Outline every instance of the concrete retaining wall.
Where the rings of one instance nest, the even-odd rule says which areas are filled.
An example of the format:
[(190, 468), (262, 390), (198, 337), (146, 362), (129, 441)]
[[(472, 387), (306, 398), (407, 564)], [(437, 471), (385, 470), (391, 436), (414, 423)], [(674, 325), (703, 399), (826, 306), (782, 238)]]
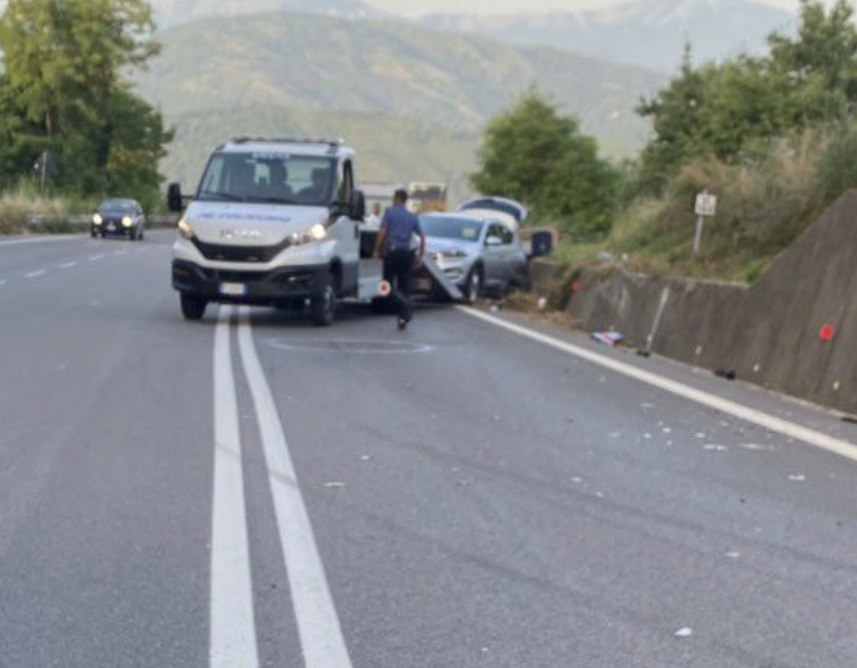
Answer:
[[(833, 205), (752, 287), (743, 287), (642, 275), (619, 270), (607, 272), (585, 271), (580, 280), (585, 289), (574, 295), (567, 310), (588, 331), (614, 329), (626, 335), (633, 345), (645, 348), (663, 295), (667, 295), (659, 329), (650, 343), (653, 352), (709, 369), (734, 371), (740, 379), (849, 412), (857, 413), (857, 218), (857, 192), (850, 192)], [(835, 340), (824, 343), (819, 335), (824, 325), (835, 326)]]

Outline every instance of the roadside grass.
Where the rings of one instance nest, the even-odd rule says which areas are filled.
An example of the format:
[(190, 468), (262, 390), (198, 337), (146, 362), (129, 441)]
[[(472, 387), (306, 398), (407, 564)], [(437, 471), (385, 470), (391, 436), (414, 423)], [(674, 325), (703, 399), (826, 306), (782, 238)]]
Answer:
[(39, 232), (58, 233), (79, 231), (79, 227), (72, 226), (68, 220), (70, 216), (90, 213), (96, 205), (95, 200), (83, 198), (40, 194), (35, 186), (29, 183), (23, 182), (0, 194), (0, 234), (12, 235), (24, 233), (32, 229), (30, 224), (34, 219), (43, 221), (38, 226)]
[[(602, 242), (581, 244), (561, 243), (556, 253), (557, 262), (589, 266), (598, 262), (599, 254), (606, 252), (618, 259), (627, 256), (626, 266), (636, 271), (751, 284), (824, 210), (849, 188), (857, 186), (857, 124), (823, 129), (811, 129), (793, 137), (757, 147), (736, 164), (728, 164), (711, 157), (699, 159), (687, 165), (672, 179), (662, 197), (634, 200), (619, 214), (610, 234)], [(695, 226), (694, 203), (696, 195), (704, 189), (718, 196), (717, 216), (706, 220), (700, 256), (693, 258), (692, 249)]]

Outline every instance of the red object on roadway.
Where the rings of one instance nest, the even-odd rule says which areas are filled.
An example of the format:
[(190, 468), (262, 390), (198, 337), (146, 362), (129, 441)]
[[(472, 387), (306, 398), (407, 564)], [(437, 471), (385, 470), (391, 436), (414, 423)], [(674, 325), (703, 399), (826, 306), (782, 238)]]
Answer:
[(830, 342), (834, 340), (835, 336), (835, 330), (834, 326), (830, 325), (826, 325), (821, 328), (820, 337), (823, 342)]

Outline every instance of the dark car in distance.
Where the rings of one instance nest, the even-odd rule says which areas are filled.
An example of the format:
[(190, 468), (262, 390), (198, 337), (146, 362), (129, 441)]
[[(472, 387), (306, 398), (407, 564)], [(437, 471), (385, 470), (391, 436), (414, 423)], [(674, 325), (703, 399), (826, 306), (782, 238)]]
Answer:
[(143, 239), (145, 230), (145, 217), (142, 206), (134, 199), (108, 199), (101, 203), (93, 215), (91, 225), (91, 237), (126, 236), (132, 240)]

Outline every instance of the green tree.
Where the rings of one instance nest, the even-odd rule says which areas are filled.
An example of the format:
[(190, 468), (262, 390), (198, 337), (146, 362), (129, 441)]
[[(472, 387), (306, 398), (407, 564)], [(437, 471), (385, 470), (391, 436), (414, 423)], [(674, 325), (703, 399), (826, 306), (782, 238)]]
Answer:
[(575, 118), (560, 115), (557, 108), (533, 91), (529, 91), (510, 110), (493, 120), (488, 127), (478, 154), (479, 170), (471, 176), (472, 185), (480, 192), (511, 197), (529, 204), (536, 217), (554, 220), (566, 231), (578, 237), (589, 237), (608, 232), (612, 221), (615, 175), (608, 163), (599, 158), (597, 144), (592, 138), (582, 135)]
[[(4, 55), (5, 76), (0, 82), (0, 108), (6, 121), (4, 129), (15, 150), (3, 149), (0, 164), (6, 178), (14, 178), (27, 171), (42, 150), (52, 151), (59, 187), (80, 192), (100, 192), (116, 186), (110, 166), (124, 161), (120, 156), (131, 151), (140, 162), (136, 175), (147, 174), (139, 186), (152, 190), (151, 173), (172, 135), (164, 131), (160, 115), (131, 94), (125, 76), (129, 68), (141, 66), (157, 51), (151, 7), (143, 0), (10, 0), (0, 21), (0, 48)], [(137, 186), (123, 182), (122, 187)], [(141, 143), (138, 133), (146, 138)]]
[(711, 156), (730, 164), (743, 159), (746, 152), (771, 140), (784, 137), (804, 129), (839, 119), (852, 112), (857, 96), (857, 30), (853, 23), (853, 10), (847, 1), (839, 0), (829, 11), (819, 0), (802, 0), (799, 29), (795, 37), (776, 33), (769, 36), (770, 55), (758, 58), (743, 56), (721, 64), (707, 64), (697, 68), (693, 66), (689, 46), (679, 75), (665, 88), (639, 106), (638, 113), (653, 120), (654, 137), (642, 154), (641, 176), (648, 190), (660, 191), (682, 166), (695, 159)]

